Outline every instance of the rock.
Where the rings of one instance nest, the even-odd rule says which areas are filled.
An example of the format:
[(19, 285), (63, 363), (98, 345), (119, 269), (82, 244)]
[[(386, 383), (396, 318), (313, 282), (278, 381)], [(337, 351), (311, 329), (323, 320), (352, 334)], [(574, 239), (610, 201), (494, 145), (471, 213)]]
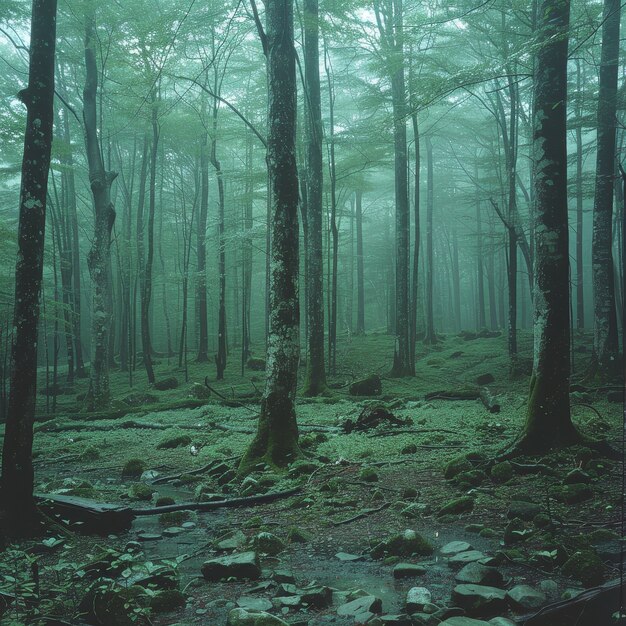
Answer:
[(332, 603), (332, 591), (329, 587), (323, 586), (317, 586), (313, 585), (298, 590), (298, 591), (303, 603), (314, 607), (318, 609), (323, 609), (329, 607)]
[(262, 358), (258, 358), (250, 357), (247, 361), (246, 365), (247, 369), (254, 371), (264, 371), (266, 368), (266, 361)]
[(184, 607), (186, 603), (186, 597), (183, 593), (176, 589), (170, 589), (159, 592), (151, 598), (150, 607), (154, 613), (163, 613), (172, 611)]
[(371, 554), (372, 558), (379, 559), (388, 556), (406, 557), (412, 555), (427, 556), (433, 553), (434, 549), (432, 545), (424, 538), (413, 530), (407, 529), (400, 535), (394, 535), (380, 542), (372, 549)]
[(568, 473), (565, 477), (563, 483), (566, 484), (589, 484), (592, 480), (591, 476), (583, 470), (578, 468), (575, 468)]
[(161, 391), (165, 391), (175, 389), (177, 388), (179, 384), (177, 379), (174, 377), (168, 377), (170, 378), (163, 379), (154, 383), (154, 389)]
[(494, 587), (469, 584), (462, 584), (457, 586), (453, 589), (452, 598), (455, 604), (465, 610), (468, 614), (480, 616), (493, 614), (504, 609), (506, 605), (505, 601), (506, 593), (504, 590)]
[(518, 518), (527, 521), (532, 521), (537, 514), (541, 513), (542, 509), (540, 505), (531, 502), (518, 500), (518, 501), (513, 500), (511, 503), (507, 512), (507, 517), (510, 519)]
[(452, 541), (443, 546), (440, 550), (440, 553), (445, 556), (450, 556), (473, 549), (469, 543), (462, 541)]
[(339, 552), (334, 555), (339, 561), (346, 562), (351, 562), (356, 561), (363, 560), (364, 557), (360, 555), (356, 555), (343, 552)]
[(284, 550), (285, 545), (281, 539), (272, 533), (266, 532), (261, 532), (252, 538), (251, 545), (259, 552), (271, 556), (275, 556)]
[(494, 382), (495, 382), (495, 380), (494, 376), (490, 373), (484, 373), (486, 374), (479, 375), (476, 380), (476, 384), (479, 386), (482, 386), (490, 384)]
[(365, 396), (380, 395), (382, 391), (382, 382), (380, 376), (376, 374), (372, 374), (366, 378), (355, 382), (349, 386), (349, 394), (353, 396)]
[(185, 529), (178, 527), (172, 526), (174, 527), (169, 527), (165, 529), (164, 529), (162, 534), (166, 537), (175, 537), (185, 532)]
[(450, 617), (445, 621), (440, 623), (439, 626), (487, 626), (490, 622), (484, 622), (479, 619), (475, 619), (468, 617), (456, 616), (458, 617)]
[(122, 470), (122, 478), (139, 478), (144, 472), (146, 468), (146, 464), (143, 460), (139, 459), (129, 459), (125, 464)]
[(504, 543), (508, 545), (524, 540), (529, 534), (523, 521), (519, 518), (514, 518), (506, 525), (504, 532)]
[(157, 445), (157, 449), (174, 449), (176, 448), (190, 445), (192, 441), (191, 437), (187, 435), (178, 435), (176, 436), (167, 438), (163, 440)]
[(377, 482), (379, 478), (377, 473), (374, 469), (369, 467), (366, 467), (361, 470), (359, 477), (360, 479), (366, 482)]
[(153, 541), (158, 540), (162, 538), (162, 534), (158, 533), (141, 532), (137, 534), (137, 540), (142, 542)]
[(202, 573), (205, 579), (211, 581), (217, 581), (226, 578), (234, 578), (238, 580), (247, 579), (256, 580), (260, 578), (261, 574), (261, 570), (257, 553), (252, 551), (225, 557), (208, 560), (202, 565)]
[(430, 591), (424, 587), (413, 587), (407, 592), (406, 606), (407, 612), (412, 613), (418, 611), (422, 611), (426, 605), (431, 603), (432, 596)]
[(492, 625), (493, 626), (516, 626), (516, 624), (512, 621), (506, 618), (502, 617), (496, 617), (489, 620), (488, 624)]
[(242, 608), (236, 608), (229, 612), (226, 626), (289, 626), (289, 624), (283, 620), (266, 612), (254, 611), (248, 611)]
[(474, 506), (474, 500), (469, 496), (462, 496), (462, 497), (454, 499), (446, 503), (437, 513), (438, 516), (449, 515), (456, 515), (472, 511)]
[(455, 580), (460, 583), (482, 585), (496, 587), (502, 587), (504, 584), (504, 580), (500, 571), (493, 567), (488, 567), (483, 565), (478, 562), (471, 562), (464, 566), (455, 576)]
[(401, 454), (413, 454), (417, 452), (417, 448), (416, 444), (408, 444), (401, 449)]
[(601, 584), (604, 580), (605, 575), (604, 570), (604, 565), (596, 553), (592, 550), (582, 550), (574, 553), (562, 566), (562, 572), (564, 575), (579, 581), (586, 587), (592, 587)]
[(544, 593), (535, 589), (528, 585), (516, 585), (507, 592), (507, 598), (512, 608), (519, 612), (524, 612), (541, 607), (546, 601), (546, 597)]
[(463, 456), (457, 457), (453, 459), (446, 464), (444, 468), (444, 477), (448, 480), (455, 478), (459, 474), (463, 472), (472, 470), (473, 466), (464, 454)]
[(193, 398), (200, 400), (205, 400), (210, 398), (211, 392), (209, 388), (202, 384), (198, 383), (193, 383), (191, 387), (189, 395)]
[(92, 587), (88, 589), (78, 608), (80, 612), (90, 624), (125, 626), (134, 626), (137, 622), (137, 616), (134, 611), (138, 606), (138, 601), (145, 597), (145, 590), (137, 586), (122, 588), (117, 585), (107, 589), (99, 589), (100, 581), (96, 581)]
[(217, 539), (214, 545), (217, 550), (224, 551), (232, 551), (237, 549), (244, 545), (247, 539), (244, 533), (239, 530), (231, 531)]
[(423, 503), (412, 503), (400, 511), (400, 515), (412, 519), (418, 518), (427, 515), (431, 514), (431, 508), (429, 504)]
[(539, 587), (543, 593), (544, 593), (548, 596), (556, 597), (558, 593), (558, 586), (556, 582), (552, 580), (548, 579), (540, 582)]
[(555, 493), (555, 498), (564, 503), (569, 504), (576, 504), (591, 499), (594, 494), (593, 488), (589, 485), (584, 483), (573, 483), (564, 485), (557, 491)]
[(372, 622), (373, 626), (377, 623), (383, 626), (413, 626), (413, 622), (411, 618), (407, 615), (403, 614), (397, 614), (395, 615), (386, 615), (378, 617), (377, 620)]
[(285, 570), (276, 570), (273, 574), (273, 579), (278, 583), (295, 584), (295, 578), (293, 574), (289, 571)]
[(139, 392), (134, 392), (124, 397), (122, 400), (125, 404), (134, 407), (144, 406), (143, 405), (156, 403), (159, 399), (155, 396), (150, 394)]
[(484, 471), (474, 469), (469, 471), (463, 472), (457, 475), (454, 480), (460, 487), (466, 489), (470, 487), (476, 487), (481, 485), (488, 477)]
[(268, 611), (273, 608), (273, 603), (265, 598), (260, 598), (247, 596), (243, 596), (237, 600), (237, 605), (242, 608), (248, 611), (259, 612)]
[(491, 473), (490, 474), (493, 481), (499, 484), (503, 484), (509, 481), (514, 475), (514, 469), (511, 463), (506, 461), (495, 464), (491, 469)]
[(382, 612), (382, 601), (378, 598), (374, 596), (364, 596), (341, 605), (337, 609), (337, 614), (341, 616), (352, 616), (358, 621), (363, 621), (358, 618), (365, 613), (378, 614)]
[(453, 556), (448, 559), (448, 565), (452, 568), (460, 568), (470, 563), (476, 562), (486, 558), (486, 555), (480, 551), (476, 550), (470, 550), (463, 552), (459, 553)]
[(293, 595), (295, 596), (279, 596), (274, 598), (273, 600), (275, 604), (279, 608), (283, 607), (292, 608), (298, 608), (302, 604), (302, 600), (301, 596)]
[(407, 563), (400, 563), (395, 565), (393, 571), (393, 577), (396, 579), (409, 578), (421, 576), (427, 573), (426, 568), (420, 565)]

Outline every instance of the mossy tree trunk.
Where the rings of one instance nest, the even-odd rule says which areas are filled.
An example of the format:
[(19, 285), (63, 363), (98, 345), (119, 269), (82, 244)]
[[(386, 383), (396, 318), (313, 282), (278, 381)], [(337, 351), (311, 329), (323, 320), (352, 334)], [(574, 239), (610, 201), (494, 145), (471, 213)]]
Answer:
[(85, 84), (83, 92), (83, 116), (90, 185), (94, 203), (94, 233), (91, 247), (87, 260), (88, 268), (93, 285), (92, 292), (91, 333), (92, 342), (91, 355), (90, 380), (86, 401), (86, 408), (92, 411), (106, 408), (110, 402), (109, 379), (109, 344), (110, 314), (107, 306), (109, 274), (108, 270), (110, 255), (111, 233), (116, 215), (111, 199), (111, 185), (118, 173), (105, 170), (97, 129), (98, 73), (95, 48), (96, 43), (95, 16), (89, 8), (85, 16)]
[(298, 292), (299, 244), (298, 210), (299, 188), (296, 160), (296, 82), (293, 16), (293, 0), (266, 0), (266, 20), (267, 28), (264, 40), (267, 52), (268, 90), (268, 130), (267, 153), (268, 177), (272, 202), (270, 278), (270, 313), (268, 342), (266, 360), (266, 383), (262, 401), (257, 433), (240, 464), (240, 471), (245, 473), (260, 463), (283, 468), (300, 456), (294, 400), (296, 391), (299, 354), (299, 296)]
[(433, 344), (437, 342), (436, 332), (434, 326), (433, 281), (434, 276), (433, 265), (434, 258), (433, 251), (433, 224), (434, 202), (434, 173), (433, 154), (431, 138), (427, 135), (426, 140), (427, 166), (427, 216), (426, 231), (426, 272), (425, 289), (426, 293), (425, 322), (425, 333), (424, 344)]
[(305, 121), (306, 145), (306, 223), (307, 313), (307, 327), (308, 357), (303, 394), (309, 396), (320, 395), (326, 388), (326, 378), (324, 358), (323, 262), (322, 227), (323, 205), (322, 118), (319, 61), (319, 11), (318, 0), (305, 0), (303, 5), (304, 17), (304, 60), (307, 114)]
[(613, 196), (616, 143), (616, 114), (620, 21), (620, 0), (605, 0), (604, 4), (597, 121), (597, 150), (596, 173), (593, 220), (592, 263), (594, 317), (594, 341), (590, 377), (597, 376), (602, 379), (613, 378), (620, 373), (614, 275), (612, 219), (613, 215)]
[(27, 109), (21, 179), (15, 297), (13, 319), (14, 335), (11, 350), (11, 378), (2, 457), (2, 474), (0, 482), (0, 515), (5, 518), (6, 530), (28, 531), (34, 518), (35, 507), (32, 495), (34, 479), (32, 459), (33, 425), (36, 401), (37, 373), (37, 341), (44, 254), (47, 189), (53, 129), (54, 67), (56, 36), (56, 0), (33, 0), (32, 7), (30, 60), (28, 86), (18, 94)]
[(535, 213), (535, 232), (534, 359), (526, 423), (516, 449), (528, 453), (540, 453), (551, 447), (570, 444), (578, 440), (579, 436), (571, 421), (569, 394), (570, 373), (569, 250), (567, 188), (567, 147), (566, 122), (568, 31), (570, 8), (570, 0), (543, 0), (540, 7), (539, 46), (536, 65), (533, 114), (534, 122), (533, 144)]

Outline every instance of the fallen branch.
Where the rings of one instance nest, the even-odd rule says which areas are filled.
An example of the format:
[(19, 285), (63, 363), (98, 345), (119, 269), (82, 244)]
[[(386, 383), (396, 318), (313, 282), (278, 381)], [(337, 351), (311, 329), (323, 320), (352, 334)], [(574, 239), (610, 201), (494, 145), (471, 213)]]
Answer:
[(350, 518), (344, 520), (336, 521), (332, 522), (334, 526), (338, 526), (350, 523), (356, 521), (373, 513), (375, 513), (388, 508), (391, 504), (390, 502), (386, 502), (380, 506), (374, 509), (369, 509), (362, 512)]
[(368, 437), (372, 438), (381, 437), (385, 437), (403, 434), (413, 434), (436, 433), (446, 433), (458, 435), (458, 431), (441, 428), (442, 429), (400, 429), (378, 432), (369, 434)]
[(178, 474), (170, 475), (158, 478), (152, 481), (152, 485), (162, 484), (176, 480), (186, 475), (198, 475), (208, 471), (220, 463), (226, 463), (240, 458), (239, 456), (235, 456), (224, 459), (216, 459), (201, 467), (194, 470), (188, 470)]

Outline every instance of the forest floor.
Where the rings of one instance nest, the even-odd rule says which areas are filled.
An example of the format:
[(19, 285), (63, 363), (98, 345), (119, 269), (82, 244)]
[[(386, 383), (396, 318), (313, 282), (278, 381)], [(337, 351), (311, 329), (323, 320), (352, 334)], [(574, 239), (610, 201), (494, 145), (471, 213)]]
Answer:
[[(299, 488), (299, 493), (264, 504), (204, 512), (183, 511), (135, 518), (130, 528), (97, 536), (81, 532), (80, 525), (53, 526), (45, 539), (7, 545), (0, 561), (0, 624), (207, 624), (223, 626), (231, 612), (231, 626), (283, 624), (279, 621), (248, 621), (232, 612), (234, 608), (269, 611), (290, 624), (314, 626), (329, 624), (437, 624), (464, 613), (483, 620), (503, 615), (522, 624), (518, 617), (619, 576), (620, 465), (581, 447), (493, 467), (493, 457), (518, 435), (524, 419), (528, 384), (527, 373), (510, 380), (505, 337), (469, 339), (451, 335), (431, 347), (420, 346), (415, 379), (389, 379), (387, 374), (393, 350), (393, 337), (375, 331), (364, 337), (342, 338), (338, 351), (339, 373), (329, 381), (338, 388), (317, 399), (297, 399), (302, 448), (309, 457), (283, 476), (264, 472), (239, 481), (233, 472), (254, 431), (263, 372), (246, 371), (244, 376), (235, 375), (230, 363), (225, 381), (214, 381), (214, 365), (189, 363), (189, 382), (174, 360), (160, 359), (157, 380), (177, 377), (179, 387), (161, 392), (147, 386), (143, 371), (136, 370), (133, 390), (128, 387), (128, 373), (112, 372), (113, 411), (89, 416), (79, 411), (87, 381), (78, 381), (67, 393), (57, 396), (56, 416), (43, 415), (36, 424), (35, 445), (36, 491), (90, 499), (136, 509), (174, 502), (203, 502)], [(580, 431), (620, 444), (623, 404), (609, 403), (605, 392), (579, 391), (572, 393), (573, 414)], [(502, 407), (499, 413), (489, 413), (479, 400), (423, 399), (430, 391), (475, 389), (478, 376), (492, 374), (488, 388)], [(383, 406), (407, 424), (345, 434), (343, 424), (374, 404)], [(350, 397), (347, 384), (374, 372), (382, 376), (382, 394), (374, 398)], [(574, 353), (577, 370), (584, 371), (592, 337), (578, 334)], [(610, 623), (611, 606), (603, 601), (604, 616), (592, 609), (577, 625)], [(505, 591), (485, 595), (484, 588), (458, 589), (459, 582), (486, 582)], [(531, 352), (531, 335), (522, 332), (520, 358), (528, 366)], [(227, 567), (228, 581), (209, 582), (203, 575)], [(216, 393), (202, 400), (205, 375)], [(575, 622), (552, 620), (527, 622), (552, 626)], [(449, 626), (488, 623), (451, 620)], [(231, 555), (244, 553), (243, 564)], [(370, 613), (388, 616), (377, 622)], [(223, 559), (203, 569), (205, 561)]]

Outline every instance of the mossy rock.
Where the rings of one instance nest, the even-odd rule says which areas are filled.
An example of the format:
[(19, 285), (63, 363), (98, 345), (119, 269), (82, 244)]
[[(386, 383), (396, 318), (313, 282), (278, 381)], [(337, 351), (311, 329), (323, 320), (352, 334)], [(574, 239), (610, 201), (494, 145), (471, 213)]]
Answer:
[(157, 449), (174, 449), (176, 448), (190, 445), (192, 441), (191, 437), (187, 435), (179, 435), (173, 437), (167, 438), (163, 440), (157, 445)]
[(84, 462), (89, 462), (99, 460), (101, 456), (100, 451), (96, 446), (87, 446), (80, 455), (80, 460)]
[(552, 526), (552, 522), (550, 518), (547, 514), (543, 513), (538, 513), (533, 519), (533, 525), (537, 528), (543, 529)]
[(504, 532), (504, 543), (508, 545), (525, 540), (528, 536), (530, 534), (523, 520), (519, 518), (514, 518), (506, 525)]
[(128, 492), (129, 497), (134, 500), (150, 501), (155, 490), (151, 487), (143, 483), (136, 483), (131, 486)]
[(416, 444), (408, 444), (401, 449), (401, 454), (413, 454), (417, 452), (417, 448)]
[(494, 482), (499, 484), (503, 484), (507, 482), (512, 479), (515, 473), (513, 466), (509, 461), (505, 461), (495, 464), (491, 469), (491, 477)]
[(136, 478), (140, 477), (147, 467), (145, 462), (140, 459), (129, 459), (125, 464), (122, 470), (122, 478)]
[(170, 612), (185, 606), (186, 602), (186, 596), (178, 590), (173, 589), (169, 589), (160, 592), (153, 596), (150, 602), (150, 607), (154, 613), (163, 613)]
[(118, 586), (112, 588), (100, 589), (104, 586), (97, 580), (81, 600), (79, 610), (85, 617), (88, 623), (103, 626), (135, 626), (146, 623), (146, 619), (136, 611), (146, 606), (148, 600), (145, 590), (141, 587), (136, 585), (126, 588)]
[(247, 361), (246, 365), (247, 369), (254, 371), (265, 371), (266, 367), (266, 363), (265, 359), (261, 358), (250, 357)]
[(594, 490), (590, 485), (583, 483), (574, 483), (561, 486), (555, 493), (555, 498), (566, 504), (576, 504), (593, 498), (594, 494)]
[(562, 573), (567, 576), (579, 581), (586, 587), (592, 587), (601, 584), (604, 580), (605, 576), (604, 565), (594, 550), (582, 550), (574, 553), (564, 564), (562, 568)]
[(377, 473), (372, 467), (366, 467), (361, 470), (360, 475), (359, 474), (360, 479), (366, 482), (377, 482), (379, 478)]
[(459, 473), (470, 471), (473, 469), (473, 465), (466, 455), (462, 455), (454, 458), (447, 463), (444, 468), (444, 478), (448, 480), (454, 479)]
[(382, 392), (382, 380), (378, 374), (372, 374), (366, 378), (352, 383), (349, 388), (349, 394), (353, 396), (369, 396), (380, 395)]
[(379, 559), (386, 557), (408, 557), (414, 555), (423, 556), (427, 556), (432, 554), (434, 550), (433, 546), (421, 535), (413, 530), (407, 529), (401, 534), (393, 535), (381, 541), (378, 541), (371, 551), (372, 558)]
[(311, 538), (310, 534), (297, 527), (291, 527), (287, 533), (287, 541), (290, 543), (307, 543)]
[(174, 498), (167, 496), (162, 496), (156, 499), (155, 505), (156, 507), (160, 507), (169, 506), (175, 504), (175, 502)]
[(190, 518), (190, 511), (174, 511), (172, 512), (166, 512), (159, 515), (159, 525), (166, 527), (175, 526), (179, 526)]
[(454, 482), (461, 487), (465, 489), (472, 487), (476, 487), (482, 484), (487, 478), (487, 476), (484, 471), (480, 470), (470, 470), (468, 471), (462, 472), (454, 478)]
[(449, 501), (440, 508), (437, 514), (440, 517), (446, 515), (458, 515), (463, 513), (472, 511), (474, 506), (474, 499), (469, 496), (463, 496)]
[(319, 468), (319, 465), (313, 462), (305, 460), (299, 460), (290, 465), (288, 473), (290, 477), (299, 477), (305, 475), (309, 475)]

